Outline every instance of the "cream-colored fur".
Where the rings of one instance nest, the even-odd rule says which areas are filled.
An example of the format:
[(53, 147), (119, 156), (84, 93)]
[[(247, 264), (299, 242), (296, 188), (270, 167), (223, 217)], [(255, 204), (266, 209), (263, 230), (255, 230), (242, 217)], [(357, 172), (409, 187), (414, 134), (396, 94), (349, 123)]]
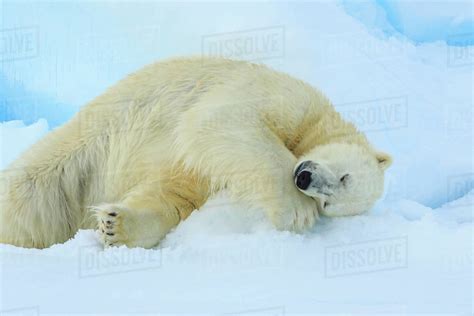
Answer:
[[(232, 197), (251, 206), (263, 208), (278, 229), (301, 231), (313, 226), (318, 217), (318, 201), (300, 192), (294, 185), (293, 171), (300, 159), (318, 159), (318, 150), (329, 144), (350, 144), (350, 156), (356, 160), (349, 169), (363, 168), (362, 173), (378, 175), (373, 179), (364, 175), (358, 183), (376, 182), (375, 193), (368, 195), (358, 191), (360, 196), (369, 197), (364, 210), (379, 197), (383, 183), (383, 168), (377, 162), (377, 155), (365, 138), (351, 124), (344, 122), (328, 100), (317, 90), (302, 82), (263, 66), (240, 61), (206, 58), (173, 59), (151, 65), (124, 79), (87, 105), (65, 125), (53, 131), (26, 152), (1, 174), (0, 242), (21, 246), (41, 248), (66, 241), (80, 228), (98, 228), (104, 244), (149, 247), (156, 246), (165, 234), (193, 211), (203, 205), (213, 192), (226, 188)], [(319, 154), (330, 164), (335, 161), (339, 169), (343, 163), (338, 157), (348, 154), (343, 145), (336, 150)], [(355, 199), (357, 194), (346, 194), (345, 199)], [(343, 210), (336, 215), (345, 215)]]

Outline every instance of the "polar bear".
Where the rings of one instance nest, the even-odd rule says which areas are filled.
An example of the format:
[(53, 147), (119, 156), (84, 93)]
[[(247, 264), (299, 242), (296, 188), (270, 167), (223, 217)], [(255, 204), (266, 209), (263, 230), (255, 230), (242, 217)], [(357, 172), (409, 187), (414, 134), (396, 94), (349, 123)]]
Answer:
[(339, 216), (359, 214), (369, 209), (383, 192), (384, 171), (391, 163), (390, 156), (373, 148), (364, 135), (337, 113), (329, 101), (320, 91), (301, 81), (263, 66), (243, 61), (197, 57), (174, 59), (153, 64), (127, 77), (88, 104), (66, 124), (54, 130), (24, 153), (1, 174), (0, 242), (26, 247), (44, 248), (70, 239), (78, 229), (97, 228), (104, 246), (153, 247), (173, 228), (193, 211), (200, 208), (212, 194), (225, 188), (232, 199), (249, 206), (263, 209), (277, 229), (301, 232), (313, 226), (321, 213), (328, 216)]

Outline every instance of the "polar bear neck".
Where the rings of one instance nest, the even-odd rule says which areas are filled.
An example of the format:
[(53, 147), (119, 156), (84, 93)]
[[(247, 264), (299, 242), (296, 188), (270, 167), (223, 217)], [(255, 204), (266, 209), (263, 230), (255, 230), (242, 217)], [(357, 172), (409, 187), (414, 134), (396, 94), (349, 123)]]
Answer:
[(298, 128), (296, 136), (293, 140), (293, 144), (288, 147), (294, 153), (296, 157), (300, 157), (311, 150), (315, 147), (331, 143), (349, 143), (358, 144), (365, 147), (370, 148), (370, 145), (365, 135), (359, 131), (353, 124), (343, 119), (340, 114), (336, 112), (332, 104), (325, 98), (323, 97), (318, 100), (318, 104), (311, 104), (308, 109), (307, 115)]

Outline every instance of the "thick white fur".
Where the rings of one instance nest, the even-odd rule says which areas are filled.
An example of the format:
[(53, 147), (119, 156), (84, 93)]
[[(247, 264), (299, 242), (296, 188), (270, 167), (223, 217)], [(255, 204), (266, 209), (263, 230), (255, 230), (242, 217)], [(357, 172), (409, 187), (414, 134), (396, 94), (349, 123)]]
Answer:
[[(327, 99), (317, 90), (300, 81), (261, 65), (221, 59), (190, 58), (171, 60), (151, 65), (124, 79), (87, 105), (65, 125), (53, 131), (26, 152), (1, 174), (0, 242), (21, 246), (41, 248), (66, 241), (80, 228), (98, 227), (105, 245), (155, 246), (166, 233), (203, 204), (213, 192), (226, 187), (234, 198), (251, 206), (264, 208), (277, 228), (300, 231), (312, 226), (318, 218), (317, 202), (297, 190), (293, 181), (293, 170), (297, 162), (308, 155), (314, 155), (321, 146), (335, 143), (350, 144), (364, 154), (351, 156), (369, 162), (367, 171), (378, 172), (377, 155), (365, 138), (353, 125), (343, 121)], [(375, 179), (376, 194), (371, 195), (369, 204), (379, 197), (383, 183), (383, 171)], [(331, 154), (325, 153), (323, 158), (331, 162), (333, 155), (344, 155), (340, 148)], [(355, 166), (366, 166), (358, 161)]]

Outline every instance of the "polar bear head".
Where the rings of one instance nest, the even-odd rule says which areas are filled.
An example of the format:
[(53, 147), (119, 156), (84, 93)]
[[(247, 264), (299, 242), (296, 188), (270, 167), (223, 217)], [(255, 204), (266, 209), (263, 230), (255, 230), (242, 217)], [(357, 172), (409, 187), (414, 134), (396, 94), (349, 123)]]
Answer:
[(384, 179), (384, 172), (390, 165), (392, 160), (388, 154), (375, 151), (359, 144), (333, 143), (317, 147), (299, 159), (294, 170), (294, 177), (297, 188), (305, 194), (314, 198), (319, 201), (320, 211), (324, 216), (343, 216), (360, 214), (370, 209), (383, 193)]

